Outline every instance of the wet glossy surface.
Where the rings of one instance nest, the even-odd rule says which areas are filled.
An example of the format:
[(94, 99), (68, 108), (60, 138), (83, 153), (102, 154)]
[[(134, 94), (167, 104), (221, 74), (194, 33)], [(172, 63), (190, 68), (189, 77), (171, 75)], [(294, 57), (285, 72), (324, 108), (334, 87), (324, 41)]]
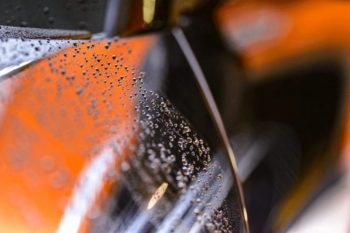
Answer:
[[(190, 69), (183, 58), (181, 76), (159, 70), (162, 65), (169, 66), (169, 57), (183, 56), (169, 36), (150, 36), (119, 40), (115, 39), (74, 43), (67, 48), (31, 65), (23, 71), (1, 82), (2, 88), (8, 93), (2, 97), (0, 129), (0, 152), (6, 161), (0, 165), (2, 180), (3, 194), (0, 202), (1, 230), (46, 232), (50, 231), (65, 232), (167, 232), (202, 231), (243, 232), (241, 207), (230, 166), (204, 105)], [(161, 38), (173, 47), (173, 53), (169, 53), (168, 47), (162, 47)], [(190, 93), (197, 98), (183, 102)], [(198, 133), (195, 127), (208, 125)]]

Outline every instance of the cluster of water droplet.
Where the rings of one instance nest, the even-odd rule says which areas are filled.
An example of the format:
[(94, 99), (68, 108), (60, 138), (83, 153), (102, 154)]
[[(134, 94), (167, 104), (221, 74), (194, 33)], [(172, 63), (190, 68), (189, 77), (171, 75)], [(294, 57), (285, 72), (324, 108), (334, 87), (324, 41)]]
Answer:
[(136, 98), (137, 102), (135, 109), (137, 113), (138, 142), (135, 151), (135, 156), (131, 157), (127, 163), (127, 169), (123, 169), (132, 197), (142, 206), (162, 182), (169, 183), (169, 189), (154, 212), (152, 220), (154, 225), (161, 225), (162, 220), (172, 208), (176, 208), (177, 202), (186, 198), (186, 194), (190, 193), (190, 202), (187, 208), (189, 212), (178, 214), (174, 220), (170, 230), (176, 232), (181, 226), (183, 219), (193, 219), (192, 225), (196, 222), (204, 225), (209, 232), (233, 232), (227, 217), (219, 217), (226, 215), (222, 210), (218, 213), (218, 206), (211, 202), (222, 189), (223, 169), (218, 161), (212, 160), (212, 152), (206, 142), (199, 136), (185, 117), (177, 111), (168, 99), (150, 90), (143, 85), (143, 73), (133, 82), (138, 88), (137, 94), (129, 97)]
[(205, 225), (206, 230), (210, 232), (219, 233), (219, 232), (222, 233), (235, 232), (232, 230), (234, 230), (232, 226), (233, 224), (227, 216), (226, 216), (224, 211), (222, 210), (214, 210), (212, 214), (209, 219)]
[[(144, 206), (160, 184), (165, 182), (169, 185), (164, 196), (151, 214), (150, 222), (155, 225), (161, 225), (168, 212), (182, 201), (186, 202), (186, 198), (190, 192), (190, 200), (186, 212), (177, 215), (172, 224), (170, 231), (177, 231), (182, 227), (187, 226), (184, 221), (191, 221), (205, 227), (208, 232), (231, 232), (230, 224), (224, 210), (218, 210), (220, 200), (215, 201), (216, 194), (221, 192), (224, 170), (218, 161), (213, 160), (213, 153), (207, 143), (195, 130), (184, 116), (180, 114), (167, 98), (151, 90), (144, 85), (145, 75), (136, 65), (130, 65), (125, 60), (133, 51), (126, 42), (115, 39), (96, 42), (57, 42), (46, 40), (33, 41), (6, 39), (7, 45), (0, 46), (4, 54), (0, 64), (8, 65), (14, 62), (19, 62), (27, 56), (38, 57), (68, 45), (72, 47), (48, 58), (48, 63), (41, 68), (47, 76), (43, 77), (51, 89), (45, 89), (37, 85), (34, 94), (39, 100), (45, 91), (55, 91), (56, 100), (63, 99), (64, 95), (75, 94), (74, 100), (62, 103), (76, 105), (76, 128), (70, 129), (63, 129), (58, 125), (51, 129), (51, 133), (59, 138), (63, 134), (70, 134), (79, 127), (84, 127), (80, 121), (79, 115), (86, 114), (94, 121), (96, 131), (86, 136), (92, 144), (101, 145), (100, 136), (100, 128), (118, 158), (127, 150), (127, 154), (120, 163), (118, 169), (108, 173), (108, 179), (116, 180), (114, 196), (109, 201), (117, 202), (124, 198), (136, 202), (138, 206)], [(50, 113), (35, 112), (43, 125), (50, 119), (50, 114), (60, 113), (63, 118), (73, 113), (66, 112), (64, 104), (57, 109), (45, 109)], [(61, 173), (54, 179), (52, 184), (54, 188), (63, 188), (69, 180), (69, 173)], [(131, 196), (118, 196), (118, 191), (123, 184), (129, 191)], [(124, 47), (124, 51), (116, 54), (110, 51), (119, 47)], [(94, 52), (96, 48), (103, 46), (105, 52)], [(94, 219), (100, 218), (104, 213), (93, 214)], [(47, 163), (42, 164), (47, 167), (51, 165)], [(26, 80), (34, 77), (26, 76)], [(112, 207), (116, 204), (107, 203)]]
[(74, 42), (67, 40), (57, 40), (47, 39), (41, 40), (35, 39), (13, 38), (0, 38), (0, 49), (1, 53), (0, 60), (0, 69), (8, 67), (8, 66), (17, 65), (23, 62), (29, 61), (33, 61), (41, 58), (56, 51), (64, 48), (71, 45)]
[[(142, 72), (138, 72), (136, 68), (125, 65), (123, 53), (109, 57), (103, 54), (95, 54), (91, 57), (99, 66), (89, 65), (93, 72), (89, 74), (83, 73), (88, 83), (93, 81), (97, 83), (102, 82), (109, 86), (102, 94), (104, 103), (106, 103), (107, 97), (115, 85), (123, 90), (124, 96), (117, 96), (125, 107), (133, 103), (135, 114), (129, 113), (128, 117), (132, 119), (133, 123), (130, 127), (130, 132), (126, 138), (119, 138), (111, 142), (117, 152), (122, 144), (126, 145), (131, 154), (128, 158), (122, 161), (120, 168), (122, 173), (113, 173), (124, 178), (133, 200), (141, 206), (147, 202), (159, 185), (165, 182), (169, 185), (168, 189), (160, 204), (153, 211), (150, 222), (159, 226), (169, 210), (173, 208), (176, 201), (185, 198), (186, 193), (192, 192), (191, 201), (188, 207), (190, 214), (179, 214), (170, 230), (175, 231), (182, 223), (182, 219), (192, 217), (193, 221), (201, 224), (210, 223), (214, 224), (216, 231), (230, 232), (229, 223), (225, 224), (225, 217), (219, 217), (225, 214), (222, 210), (218, 213), (216, 205), (211, 206), (212, 197), (215, 199), (215, 193), (221, 191), (221, 183), (223, 170), (219, 163), (212, 161), (212, 152), (206, 142), (201, 138), (182, 114), (177, 111), (170, 101), (163, 96), (151, 90), (144, 85), (144, 80), (148, 77)], [(69, 82), (73, 82), (74, 78), (65, 72), (63, 67), (53, 68), (51, 72), (60, 72)], [(99, 116), (96, 110), (96, 100), (92, 100), (91, 104), (88, 106), (89, 112), (97, 120)], [(111, 43), (117, 41), (110, 41), (104, 44), (106, 51), (110, 49)], [(81, 95), (85, 87), (79, 87), (76, 91), (76, 95)], [(117, 74), (130, 72), (131, 76), (123, 75), (113, 79)], [(129, 144), (132, 137), (136, 138), (136, 144)], [(86, 49), (94, 49), (94, 44), (88, 44)], [(207, 230), (212, 233), (211, 228), (206, 225)], [(132, 49), (127, 49), (128, 53), (132, 53)], [(65, 54), (65, 56), (74, 56), (74, 54)], [(217, 182), (212, 188), (213, 180)], [(90, 62), (85, 59), (86, 65)], [(107, 125), (106, 130), (112, 126)], [(76, 48), (76, 53), (81, 52)], [(126, 42), (121, 45), (127, 46)]]

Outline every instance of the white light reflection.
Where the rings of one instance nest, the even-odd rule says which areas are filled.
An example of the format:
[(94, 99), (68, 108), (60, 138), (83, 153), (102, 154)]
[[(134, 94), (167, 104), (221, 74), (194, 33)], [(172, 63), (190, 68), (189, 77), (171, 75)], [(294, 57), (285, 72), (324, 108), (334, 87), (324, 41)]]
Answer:
[(154, 207), (163, 196), (166, 191), (167, 187), (168, 187), (168, 183), (164, 182), (163, 182), (154, 193), (151, 198), (148, 204), (147, 209), (149, 210)]
[(11, 74), (17, 70), (18, 70), (24, 67), (34, 61), (30, 60), (27, 60), (29, 61), (25, 61), (19, 64), (6, 67), (1, 69), (0, 72), (0, 82), (3, 79), (7, 78), (5, 77)]
[(97, 196), (101, 191), (103, 187), (103, 183), (104, 177), (108, 171), (111, 165), (114, 164), (114, 156), (112, 148), (105, 148), (99, 155), (95, 157), (92, 161), (84, 170), (80, 176), (76, 186), (73, 191), (72, 196), (65, 210), (64, 215), (60, 223), (57, 233), (75, 233), (79, 231), (82, 222), (85, 217), (95, 202)]

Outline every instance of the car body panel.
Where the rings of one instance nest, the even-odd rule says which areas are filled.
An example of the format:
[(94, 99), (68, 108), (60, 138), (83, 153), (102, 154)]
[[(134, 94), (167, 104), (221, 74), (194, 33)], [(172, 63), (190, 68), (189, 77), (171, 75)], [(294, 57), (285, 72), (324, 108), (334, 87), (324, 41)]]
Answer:
[[(15, 83), (12, 87), (2, 110), (0, 137), (0, 152), (4, 157), (0, 166), (2, 191), (0, 205), (0, 232), (53, 232), (57, 228), (68, 205), (70, 197), (78, 184), (79, 178), (93, 162), (110, 140), (121, 140), (120, 147), (122, 154), (126, 155), (125, 147), (132, 143), (133, 135), (131, 127), (134, 111), (134, 102), (128, 97), (136, 86), (132, 86), (132, 79), (137, 76), (145, 55), (157, 38), (153, 36), (116, 40), (105, 40), (77, 43), (73, 46), (54, 53), (36, 62), (21, 72), (2, 82), (10, 82)], [(108, 185), (103, 181), (102, 187), (94, 187), (88, 192), (96, 192), (81, 215), (86, 215), (103, 191), (108, 190)], [(114, 166), (120, 166), (116, 160)], [(109, 64), (108, 70), (103, 66)]]

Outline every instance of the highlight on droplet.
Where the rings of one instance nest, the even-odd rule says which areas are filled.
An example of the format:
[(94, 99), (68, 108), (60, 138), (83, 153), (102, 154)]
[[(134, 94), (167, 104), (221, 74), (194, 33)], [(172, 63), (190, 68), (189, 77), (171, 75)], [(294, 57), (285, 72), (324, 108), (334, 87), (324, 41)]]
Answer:
[(168, 183), (164, 182), (157, 188), (157, 189), (151, 197), (151, 198), (148, 203), (147, 209), (149, 210), (154, 207), (163, 196), (167, 189), (168, 185)]

